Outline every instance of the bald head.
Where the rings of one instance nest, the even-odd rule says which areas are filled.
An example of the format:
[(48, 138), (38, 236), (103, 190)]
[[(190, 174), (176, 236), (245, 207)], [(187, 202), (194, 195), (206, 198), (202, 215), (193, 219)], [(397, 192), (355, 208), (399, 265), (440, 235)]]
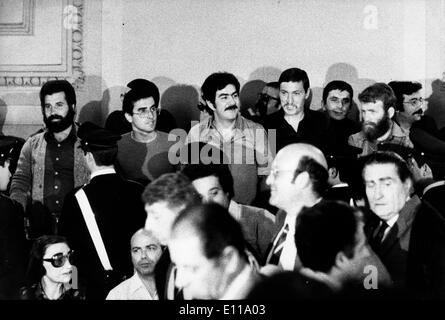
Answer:
[(311, 206), (313, 202), (321, 197), (327, 188), (328, 175), (327, 168), (327, 162), (322, 152), (314, 146), (308, 144), (301, 143), (289, 145), (280, 150), (273, 161), (271, 173), (265, 182), (270, 186), (271, 192), (269, 203), (287, 212), (298, 210), (298, 204), (307, 206)]
[(314, 160), (323, 167), (327, 170), (328, 169), (327, 162), (323, 154), (319, 149), (312, 145), (303, 143), (297, 143), (288, 145), (280, 150), (277, 154), (275, 160), (284, 160), (289, 162), (293, 167), (293, 170), (297, 168), (302, 157), (307, 157)]
[(141, 228), (132, 235), (130, 242), (131, 246), (140, 238), (145, 238), (149, 239), (151, 243), (161, 246), (159, 241), (154, 235), (152, 232), (147, 230), (148, 229)]

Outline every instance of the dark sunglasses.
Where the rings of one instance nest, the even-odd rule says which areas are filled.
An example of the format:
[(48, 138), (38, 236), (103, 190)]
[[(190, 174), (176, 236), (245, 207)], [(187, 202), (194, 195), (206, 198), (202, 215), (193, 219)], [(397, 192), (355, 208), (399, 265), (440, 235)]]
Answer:
[(65, 264), (67, 260), (71, 263), (69, 264), (73, 264), (74, 260), (73, 259), (73, 255), (74, 251), (72, 250), (70, 251), (69, 251), (67, 255), (65, 255), (62, 253), (58, 253), (47, 259), (43, 259), (43, 261), (51, 262), (52, 266), (56, 268), (60, 268), (61, 267)]

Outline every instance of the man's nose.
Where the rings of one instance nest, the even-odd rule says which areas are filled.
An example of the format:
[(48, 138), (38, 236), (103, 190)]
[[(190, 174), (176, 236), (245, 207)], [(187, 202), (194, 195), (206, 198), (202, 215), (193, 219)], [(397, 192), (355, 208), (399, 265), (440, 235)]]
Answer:
[(383, 190), (382, 190), (381, 186), (377, 185), (375, 188), (374, 193), (375, 198), (378, 199), (382, 198), (383, 194)]
[(287, 102), (288, 104), (292, 104), (293, 102), (293, 98), (292, 94), (288, 94), (287, 98)]

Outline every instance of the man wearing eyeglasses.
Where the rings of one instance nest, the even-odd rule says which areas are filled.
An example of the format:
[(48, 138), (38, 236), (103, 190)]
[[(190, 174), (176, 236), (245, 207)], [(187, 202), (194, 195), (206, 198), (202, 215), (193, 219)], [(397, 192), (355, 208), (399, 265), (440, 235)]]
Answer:
[(297, 253), (294, 240), (296, 218), (303, 207), (311, 207), (322, 200), (323, 194), (328, 185), (328, 181), (327, 162), (322, 152), (317, 148), (309, 144), (299, 143), (289, 145), (280, 150), (273, 161), (271, 172), (266, 181), (271, 190), (271, 195), (269, 200), (270, 204), (280, 209), (277, 215), (276, 220), (279, 232), (275, 236), (267, 255), (266, 264), (275, 265), (285, 270), (297, 270), (302, 266)]
[(169, 162), (168, 152), (171, 146), (175, 144), (177, 140), (169, 141), (169, 134), (156, 130), (156, 125), (160, 111), (159, 104), (160, 95), (158, 89), (154, 83), (147, 81), (143, 87), (137, 86), (125, 94), (122, 108), (126, 119), (131, 125), (132, 131), (123, 135), (121, 140), (118, 143), (118, 153), (117, 157), (118, 167), (118, 171), (127, 179), (139, 182), (145, 185), (165, 173), (174, 172), (176, 167)]
[(442, 130), (439, 130), (435, 121), (432, 117), (424, 114), (426, 110), (422, 95), (422, 86), (419, 82), (401, 81), (393, 81), (388, 84), (393, 90), (397, 99), (394, 120), (400, 127), (410, 138), (413, 143), (416, 150), (423, 153), (427, 163), (432, 168), (434, 179), (445, 179), (445, 168), (444, 164), (445, 154), (445, 135)]
[(274, 113), (278, 111), (280, 107), (279, 90), (279, 86), (278, 82), (268, 82), (264, 87), (262, 91), (258, 95), (258, 99), (254, 107), (248, 108), (245, 117), (255, 122), (259, 123), (263, 125), (269, 115)]
[(74, 89), (68, 81), (64, 80), (47, 81), (40, 90), (41, 109), (46, 127), (42, 132), (32, 135), (26, 142), (21, 151), (16, 171), (11, 181), (10, 198), (20, 203), (25, 210), (27, 225), (28, 238), (35, 238), (41, 235), (58, 233), (58, 221), (63, 205), (65, 196), (76, 187), (80, 186), (88, 181), (89, 171), (84, 159), (82, 151), (78, 148), (79, 144), (76, 126), (74, 122), (76, 107), (76, 97)]

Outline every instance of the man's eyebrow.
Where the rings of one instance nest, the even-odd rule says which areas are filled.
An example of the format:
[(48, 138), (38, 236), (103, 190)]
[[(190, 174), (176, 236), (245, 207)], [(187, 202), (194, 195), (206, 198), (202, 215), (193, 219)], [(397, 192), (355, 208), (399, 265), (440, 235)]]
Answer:
[(379, 178), (379, 181), (382, 181), (395, 180), (391, 177), (383, 177)]

